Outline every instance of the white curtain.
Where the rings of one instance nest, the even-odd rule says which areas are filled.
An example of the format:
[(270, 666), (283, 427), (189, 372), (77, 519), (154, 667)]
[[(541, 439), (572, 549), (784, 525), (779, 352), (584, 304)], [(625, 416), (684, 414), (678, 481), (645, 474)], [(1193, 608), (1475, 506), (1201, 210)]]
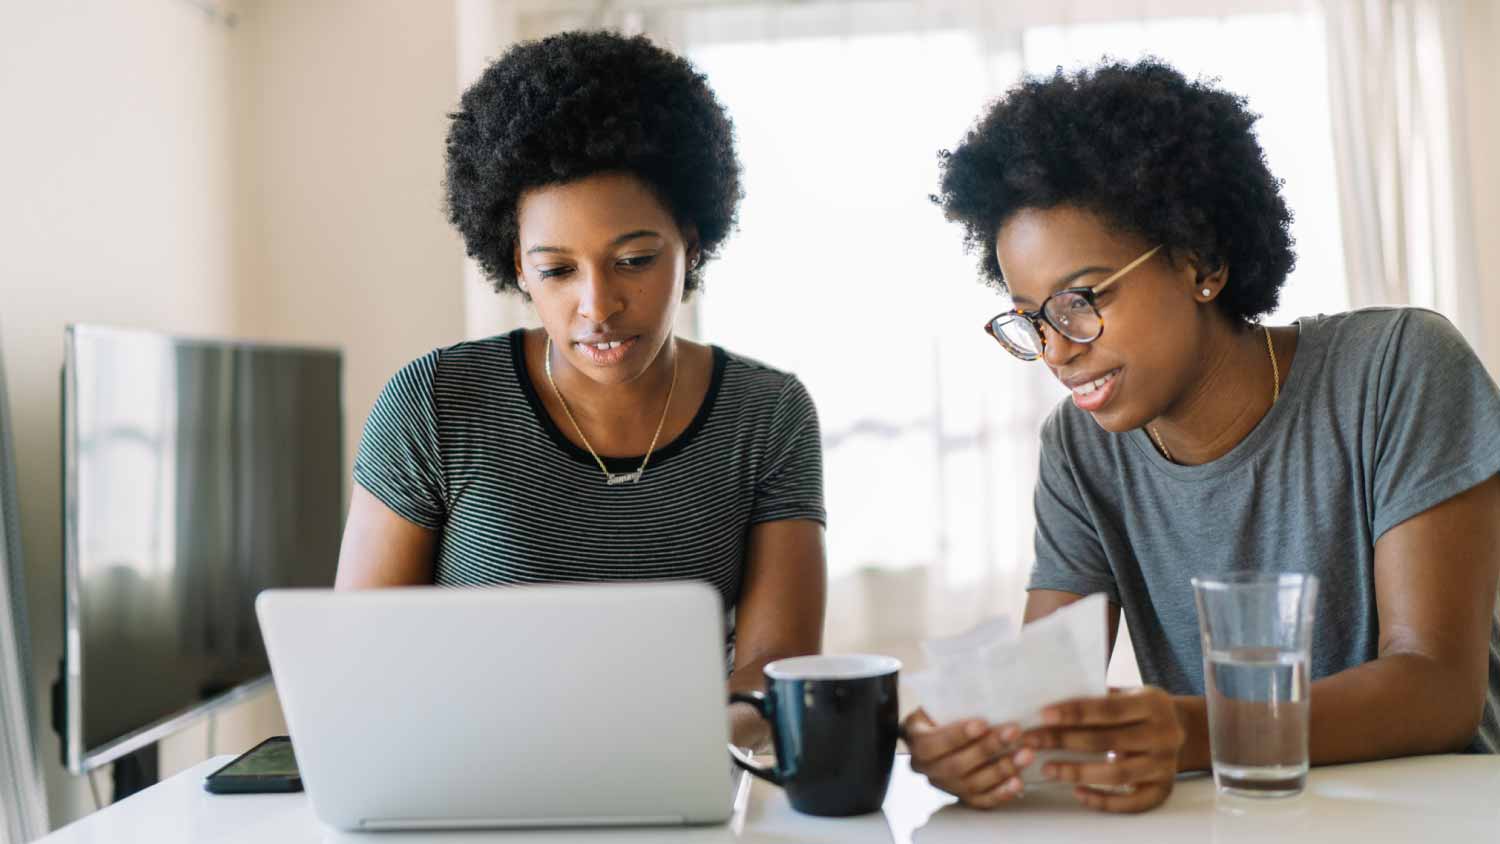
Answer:
[[(1156, 1), (1124, 4), (1077, 0), (1048, 4), (970, 0), (826, 0), (822, 2), (643, 2), (598, 3), (576, 11), (521, 10), (516, 35), (529, 39), (572, 27), (642, 32), (689, 57), (707, 77), (734, 120), (746, 176), (740, 227), (708, 274), (698, 309), (701, 338), (799, 374), (818, 403), (824, 433), (831, 587), (826, 646), (833, 650), (874, 649), (920, 664), (917, 643), (999, 613), (1019, 617), (1032, 558), (1034, 489), (1041, 421), (1065, 394), (1041, 365), (1013, 361), (981, 329), (984, 320), (1008, 305), (977, 279), (976, 257), (962, 252), (960, 231), (928, 200), (938, 184), (937, 151), (954, 146), (988, 102), (1028, 73), (1096, 63), (1105, 53), (1127, 59), (1151, 52), (1190, 75), (1218, 76), (1264, 115), (1259, 134), (1297, 216), (1299, 267), (1283, 296), (1282, 320), (1346, 307), (1341, 256), (1325, 93), (1306, 79), (1324, 79), (1322, 30), (1299, 0)], [(1126, 640), (1112, 669), (1112, 682), (1130, 683), (1135, 665)], [(1266, 43), (1281, 44), (1283, 59), (1269, 70), (1264, 59)]]
[(41, 767), (38, 760), (31, 673), (20, 536), (14, 456), (3, 364), (0, 360), (0, 843), (21, 844), (42, 836), (47, 830), (47, 812)]
[(1470, 191), (1462, 52), (1462, 4), (1445, 0), (1325, 0), (1330, 100), (1349, 287), (1353, 305), (1412, 304), (1433, 308), (1450, 317), (1477, 348), (1481, 343), (1479, 293)]

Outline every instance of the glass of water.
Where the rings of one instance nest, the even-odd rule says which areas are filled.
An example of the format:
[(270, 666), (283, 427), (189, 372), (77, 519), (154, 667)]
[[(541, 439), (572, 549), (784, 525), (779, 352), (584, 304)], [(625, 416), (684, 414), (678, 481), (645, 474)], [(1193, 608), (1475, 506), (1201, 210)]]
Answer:
[(1200, 623), (1213, 772), (1218, 789), (1223, 793), (1254, 797), (1286, 797), (1302, 793), (1308, 769), (1309, 669), (1311, 639), (1318, 582), (1315, 576), (1300, 574), (1245, 574), (1192, 580)]

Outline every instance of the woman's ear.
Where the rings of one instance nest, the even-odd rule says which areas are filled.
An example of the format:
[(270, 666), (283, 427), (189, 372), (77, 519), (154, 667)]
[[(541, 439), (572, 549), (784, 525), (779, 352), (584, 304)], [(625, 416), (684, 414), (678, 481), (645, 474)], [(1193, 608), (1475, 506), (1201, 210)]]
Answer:
[(1195, 271), (1195, 298), (1204, 303), (1211, 301), (1219, 295), (1227, 284), (1229, 272), (1227, 264), (1221, 260), (1206, 261), (1195, 256), (1188, 258)]
[(685, 258), (687, 267), (690, 271), (696, 269), (701, 262), (701, 244), (696, 226), (692, 224), (685, 225), (682, 231), (685, 247)]
[(527, 288), (527, 283), (524, 276), (521, 260), (521, 255), (518, 243), (513, 252), (514, 269), (517, 287), (525, 295), (529, 295)]

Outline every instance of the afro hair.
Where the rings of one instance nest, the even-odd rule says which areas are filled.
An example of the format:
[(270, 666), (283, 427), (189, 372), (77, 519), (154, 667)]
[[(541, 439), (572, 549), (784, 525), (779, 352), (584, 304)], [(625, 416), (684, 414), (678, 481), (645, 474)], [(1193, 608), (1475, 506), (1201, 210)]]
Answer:
[(604, 172), (628, 172), (646, 183), (680, 223), (697, 227), (700, 258), (685, 280), (686, 291), (699, 289), (702, 269), (734, 227), (742, 189), (732, 123), (704, 78), (688, 61), (641, 38), (601, 32), (570, 32), (517, 45), (492, 64), (464, 94), (447, 133), (445, 186), (448, 218), (462, 235), (468, 255), (476, 260), (498, 291), (518, 288), (513, 255), (518, 238), (518, 207), (523, 192), (536, 187), (566, 183)]
[(1172, 260), (1192, 255), (1203, 270), (1228, 265), (1229, 282), (1216, 302), (1229, 317), (1245, 324), (1275, 309), (1281, 288), (1295, 263), (1290, 226), (1292, 217), (1252, 129), (1259, 116), (1247, 109), (1246, 101), (1208, 81), (1192, 81), (1159, 60), (1147, 59), (1131, 64), (1109, 62), (1070, 74), (1059, 68), (1049, 77), (1030, 77), (1004, 95), (971, 128), (956, 149), (940, 152), (941, 192), (931, 198), (964, 227), (966, 247), (979, 253), (981, 275), (1004, 290), (1006, 285), (995, 252), (998, 230), (1017, 210), (1072, 205), (1090, 210), (1116, 228), (1164, 245)]

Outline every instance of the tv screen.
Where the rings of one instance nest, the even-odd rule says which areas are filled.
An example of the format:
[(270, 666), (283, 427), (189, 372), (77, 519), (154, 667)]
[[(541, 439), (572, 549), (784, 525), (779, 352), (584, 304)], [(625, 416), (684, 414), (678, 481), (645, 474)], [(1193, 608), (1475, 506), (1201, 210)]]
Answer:
[(343, 509), (341, 358), (338, 351), (188, 339), (90, 326), (71, 326), (67, 333), (63, 389), (66, 755), (70, 769), (80, 772), (112, 760), (181, 727), (197, 713), (240, 696), (268, 678), (268, 662), (252, 604), (258, 592), (271, 587), (328, 586), (334, 581)]

